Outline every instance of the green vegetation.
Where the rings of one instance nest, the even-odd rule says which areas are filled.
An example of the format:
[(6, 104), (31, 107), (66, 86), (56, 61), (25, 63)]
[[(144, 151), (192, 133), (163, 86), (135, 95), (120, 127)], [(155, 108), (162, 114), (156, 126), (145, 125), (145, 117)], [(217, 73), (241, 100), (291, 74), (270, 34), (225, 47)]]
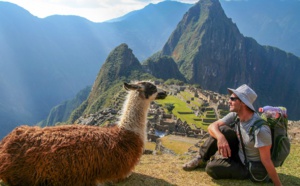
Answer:
[(222, 110), (218, 111), (220, 112), (220, 118), (224, 117), (225, 115), (229, 113), (229, 111), (227, 110)]
[(172, 113), (172, 112), (175, 107), (173, 103), (165, 103), (165, 108), (167, 109), (168, 113)]
[(202, 102), (199, 98), (195, 97), (191, 93), (186, 91), (182, 91), (178, 96), (168, 96), (166, 99), (162, 100), (157, 100), (157, 102), (163, 106), (164, 109), (165, 107), (165, 112), (168, 112), (167, 108), (169, 104), (171, 104), (175, 106), (172, 112), (176, 117), (181, 119), (184, 123), (185, 120), (191, 127), (191, 128), (195, 128), (194, 125), (198, 127), (200, 127), (206, 130), (208, 125), (213, 122), (217, 119), (215, 115), (214, 111), (207, 111), (203, 113), (199, 116), (194, 115), (194, 110), (198, 110), (202, 106)]
[(86, 108), (88, 104), (87, 100), (85, 101), (77, 108), (72, 112), (68, 120), (67, 119), (67, 123), (74, 123), (76, 119), (78, 119), (81, 115), (82, 117), (83, 113)]
[(110, 83), (112, 84), (108, 90), (103, 92), (95, 98), (93, 99), (89, 99), (89, 103), (84, 113), (87, 114), (95, 113), (99, 110), (106, 107), (111, 104), (111, 100), (112, 101), (114, 96), (120, 92), (123, 88), (122, 89), (123, 82), (121, 81), (115, 81)]
[(202, 101), (198, 98), (194, 97), (194, 95), (192, 95), (192, 93), (185, 91), (181, 92), (180, 91), (180, 95), (187, 101), (189, 101), (192, 108), (197, 108), (201, 107), (202, 103)]
[(168, 79), (167, 82), (166, 80), (164, 84), (169, 85), (180, 85), (180, 86), (184, 85), (184, 82), (176, 79)]
[(176, 117), (181, 119), (184, 123), (185, 120), (191, 127), (192, 128), (194, 128), (195, 127), (191, 124), (195, 124), (198, 127), (205, 129), (208, 127), (205, 125), (203, 125), (203, 123), (200, 117), (197, 117), (194, 113), (192, 109), (187, 106), (186, 102), (185, 102), (177, 97), (175, 96), (168, 96), (166, 99), (162, 100), (157, 100), (158, 103), (162, 105), (165, 109), (165, 112), (168, 112), (166, 108), (165, 107), (166, 105), (171, 103), (175, 106), (172, 112)]
[(185, 92), (180, 92), (180, 95), (186, 100), (191, 100), (192, 96), (189, 92), (183, 91)]
[[(157, 100), (157, 102), (163, 106), (165, 109), (165, 105), (170, 103), (174, 104), (175, 107), (172, 112), (176, 117), (182, 119), (180, 120), (185, 121), (189, 124), (195, 123), (198, 127), (199, 126), (202, 124), (198, 121), (195, 121), (192, 119), (196, 117), (195, 114), (180, 114), (177, 112), (186, 112), (191, 113), (194, 111), (190, 109), (185, 102), (179, 99), (178, 97), (174, 96), (168, 96), (166, 99), (162, 100)], [(166, 112), (168, 111), (166, 110), (165, 110)]]

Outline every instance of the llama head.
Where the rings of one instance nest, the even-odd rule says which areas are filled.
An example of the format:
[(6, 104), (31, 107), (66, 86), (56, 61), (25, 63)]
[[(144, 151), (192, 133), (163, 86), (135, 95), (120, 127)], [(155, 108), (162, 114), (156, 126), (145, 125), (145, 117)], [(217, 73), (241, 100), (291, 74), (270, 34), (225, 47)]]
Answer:
[(140, 97), (146, 99), (154, 100), (157, 99), (164, 99), (167, 95), (168, 94), (164, 91), (156, 89), (158, 88), (153, 84), (149, 82), (143, 81), (142, 82), (132, 83), (133, 84), (128, 83), (124, 83), (124, 88), (128, 91), (136, 91), (138, 92)]

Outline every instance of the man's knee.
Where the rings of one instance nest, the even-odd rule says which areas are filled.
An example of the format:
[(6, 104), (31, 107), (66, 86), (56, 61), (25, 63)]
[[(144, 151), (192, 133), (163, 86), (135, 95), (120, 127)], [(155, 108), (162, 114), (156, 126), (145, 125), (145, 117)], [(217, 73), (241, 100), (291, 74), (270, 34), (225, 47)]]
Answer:
[(213, 160), (208, 163), (205, 170), (208, 175), (214, 179), (224, 179), (229, 177), (228, 174), (228, 170), (226, 170), (227, 165), (224, 164), (225, 161), (220, 159), (215, 159), (217, 160)]
[(226, 159), (223, 158), (219, 159), (214, 159), (208, 162), (205, 170), (208, 175), (214, 179), (244, 179), (248, 178), (248, 170), (242, 165), (238, 162), (235, 161), (231, 159)]
[(221, 126), (220, 129), (220, 130), (227, 139), (237, 139), (237, 137), (236, 133), (233, 129), (228, 126), (224, 125), (225, 126)]
[(219, 179), (217, 175), (217, 170), (216, 166), (213, 165), (215, 164), (210, 163), (208, 164), (207, 165), (205, 169), (206, 173), (211, 177), (214, 179)]

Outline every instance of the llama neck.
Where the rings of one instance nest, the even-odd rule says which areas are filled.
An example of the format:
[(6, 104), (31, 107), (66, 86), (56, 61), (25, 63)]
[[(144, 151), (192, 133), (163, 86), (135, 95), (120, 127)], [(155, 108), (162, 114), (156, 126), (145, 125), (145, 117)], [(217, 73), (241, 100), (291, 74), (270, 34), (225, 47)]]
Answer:
[(151, 101), (147, 99), (147, 100), (140, 98), (137, 92), (133, 91), (128, 94), (128, 95), (123, 107), (121, 118), (120, 117), (119, 127), (128, 130), (132, 131), (138, 134), (142, 139), (143, 140), (145, 140), (146, 130), (146, 125), (147, 115), (150, 104)]

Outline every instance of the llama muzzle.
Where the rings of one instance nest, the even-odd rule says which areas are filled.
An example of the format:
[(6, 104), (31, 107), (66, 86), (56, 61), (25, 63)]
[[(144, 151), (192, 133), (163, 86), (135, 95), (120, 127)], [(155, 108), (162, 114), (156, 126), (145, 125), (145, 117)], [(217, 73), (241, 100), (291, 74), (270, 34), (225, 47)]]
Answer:
[(158, 93), (155, 99), (165, 99), (167, 96), (167, 92), (162, 90), (158, 90)]

